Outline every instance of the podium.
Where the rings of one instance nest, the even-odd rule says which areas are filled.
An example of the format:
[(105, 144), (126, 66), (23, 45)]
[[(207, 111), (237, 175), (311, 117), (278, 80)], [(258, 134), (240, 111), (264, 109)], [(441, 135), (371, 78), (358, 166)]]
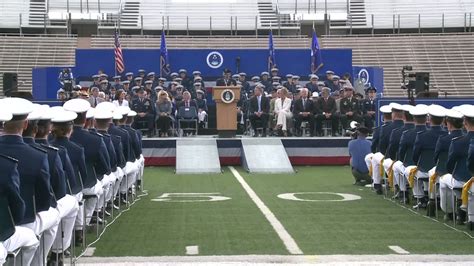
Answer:
[(217, 86), (213, 88), (213, 98), (216, 103), (216, 107), (217, 127), (219, 137), (235, 137), (237, 128), (237, 103), (240, 99), (240, 94), (241, 88), (237, 86)]

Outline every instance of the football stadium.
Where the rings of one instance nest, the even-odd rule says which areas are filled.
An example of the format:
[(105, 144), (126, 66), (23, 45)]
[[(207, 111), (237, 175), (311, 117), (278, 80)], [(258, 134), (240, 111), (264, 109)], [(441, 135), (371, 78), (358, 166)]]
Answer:
[(0, 265), (274, 265), (474, 265), (474, 65), (474, 0), (117, 0), (0, 0)]

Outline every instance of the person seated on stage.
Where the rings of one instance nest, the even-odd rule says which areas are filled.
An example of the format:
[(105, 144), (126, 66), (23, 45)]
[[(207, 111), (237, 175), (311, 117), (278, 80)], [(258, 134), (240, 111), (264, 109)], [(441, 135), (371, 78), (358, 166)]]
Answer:
[(156, 113), (157, 121), (157, 128), (160, 129), (160, 137), (168, 137), (169, 130), (172, 122), (172, 104), (166, 91), (160, 91), (158, 95), (158, 99), (156, 103), (156, 109), (157, 115)]
[[(474, 188), (472, 184), (474, 180), (471, 176), (471, 178), (463, 188), (462, 204), (459, 208), (466, 211), (468, 216), (467, 219), (469, 225), (468, 229), (469, 227), (472, 231), (472, 225), (474, 222), (474, 199), (473, 192), (472, 194)], [(467, 162), (467, 166), (472, 177), (473, 175), (474, 177), (474, 138), (472, 138), (470, 144), (468, 154)], [(464, 194), (468, 194), (467, 199), (464, 195)]]
[[(474, 138), (474, 106), (470, 105), (457, 109), (464, 115), (464, 126), (467, 131), (466, 135), (452, 139), (449, 149), (446, 169), (448, 173), (440, 177), (439, 183), (440, 185), (440, 206), (445, 214), (445, 219), (452, 219), (453, 215), (452, 188), (463, 188), (464, 184), (471, 178), (471, 172), (469, 171), (468, 164), (469, 147), (471, 142)], [(466, 217), (466, 212), (460, 208), (457, 210), (457, 224), (464, 224)], [(459, 194), (457, 199), (461, 198)]]
[(434, 167), (436, 162), (434, 160), (434, 149), (439, 137), (446, 135), (448, 133), (442, 127), (446, 113), (446, 109), (444, 107), (437, 105), (432, 105), (428, 107), (430, 127), (429, 129), (417, 135), (413, 148), (413, 161), (418, 166), (409, 173), (408, 180), (411, 182), (414, 196), (417, 200), (417, 204), (412, 207), (416, 209), (421, 208), (426, 208), (428, 201), (428, 179), (429, 181), (428, 171)]
[(90, 98), (89, 96), (88, 100), (91, 105), (91, 107), (95, 108), (98, 104), (105, 101), (104, 99), (99, 96), (100, 90), (99, 92), (99, 88), (95, 87), (93, 87), (90, 89), (91, 93)]
[(375, 122), (376, 108), (376, 95), (377, 89), (374, 87), (369, 87), (367, 90), (367, 97), (362, 103), (363, 120), (366, 127), (370, 129), (374, 127)]
[[(246, 92), (242, 91), (241, 90), (240, 94), (240, 98), (238, 102), (237, 103), (237, 130), (238, 134), (242, 134), (246, 131), (245, 126), (247, 120), (248, 104), (248, 97)], [(257, 82), (258, 86), (262, 86), (262, 90), (264, 86)]]
[(187, 70), (185, 69), (179, 69), (178, 74), (179, 72), (179, 78), (181, 78), (181, 83), (184, 87), (186, 89), (190, 89), (193, 83), (189, 78), (187, 74)]
[(113, 103), (116, 107), (123, 106), (129, 106), (129, 102), (127, 101), (126, 96), (127, 96), (125, 91), (123, 90), (118, 90), (116, 94), (116, 100), (113, 101)]
[(328, 82), (326, 85), (330, 88), (332, 93), (333, 93), (340, 90), (341, 88), (340, 84), (339, 83), (340, 77), (336, 75), (332, 75), (332, 77)]
[(354, 96), (354, 91), (352, 87), (353, 86), (346, 86), (344, 89), (344, 98), (342, 98), (340, 103), (341, 119), (342, 126), (344, 130), (348, 130), (350, 121), (355, 121), (359, 123), (361, 122), (360, 112), (359, 107), (359, 102)]
[[(195, 101), (191, 99), (191, 95), (188, 91), (184, 91), (183, 94), (183, 99), (177, 106), (178, 113), (181, 107), (189, 108), (192, 107), (196, 108), (196, 112), (198, 108), (197, 107), (196, 101)], [(180, 127), (183, 128), (189, 128), (193, 127), (192, 124), (192, 122), (186, 122), (180, 121)], [(179, 120), (179, 113), (177, 119)], [(198, 119), (198, 117), (194, 117), (197, 119)], [(183, 132), (186, 133), (188, 132)]]
[(137, 94), (138, 98), (132, 101), (131, 108), (134, 111), (139, 115), (135, 118), (135, 122), (133, 128), (138, 129), (138, 123), (144, 121), (147, 123), (148, 133), (148, 137), (151, 137), (153, 133), (154, 125), (155, 113), (152, 101), (149, 99), (147, 99), (145, 93), (143, 89), (138, 89)]
[(291, 74), (287, 74), (286, 77), (287, 80), (285, 82), (284, 81), (282, 85), (288, 89), (289, 89), (290, 85), (291, 87), (293, 75)]
[(272, 76), (272, 84), (277, 83), (280, 85), (281, 85), (281, 77), (277, 76)]
[(260, 126), (263, 130), (262, 136), (265, 137), (267, 133), (267, 129), (269, 116), (269, 111), (270, 107), (268, 98), (263, 94), (263, 87), (258, 85), (255, 89), (253, 97), (249, 101), (249, 119), (252, 127), (254, 131), (254, 137), (258, 137), (257, 128), (257, 122), (260, 122)]
[(196, 91), (197, 98), (195, 100), (197, 106), (199, 127), (202, 128), (204, 128), (208, 110), (207, 101), (205, 98), (205, 94), (204, 91), (199, 89), (199, 90)]
[(329, 70), (325, 72), (326, 76), (326, 80), (323, 82), (325, 83), (324, 86), (330, 88), (331, 88), (332, 79), (335, 73), (331, 70)]
[(277, 126), (276, 130), (280, 133), (278, 134), (287, 137), (288, 135), (287, 120), (292, 118), (291, 106), (292, 101), (289, 97), (289, 93), (287, 89), (283, 87), (280, 91), (280, 96), (279, 98), (275, 100), (275, 108), (274, 112), (277, 120)]
[(355, 179), (354, 185), (359, 185), (372, 184), (372, 179), (370, 175), (369, 176), (369, 171), (365, 162), (365, 158), (371, 151), (371, 142), (365, 138), (370, 134), (370, 130), (363, 126), (359, 126), (356, 130), (357, 137), (349, 142), (348, 147), (350, 157), (350, 163), (352, 171), (352, 174)]
[(265, 71), (261, 73), (260, 83), (264, 85), (264, 91), (266, 92), (270, 92), (272, 89), (272, 82), (270, 78), (269, 80), (269, 73)]
[(232, 73), (231, 70), (226, 68), (223, 72), (223, 77), (218, 79), (216, 82), (216, 86), (236, 86), (237, 84), (235, 80), (231, 78)]
[[(2, 228), (2, 236), (7, 239), (0, 243), (0, 247), (3, 251), (3, 253), (0, 252), (0, 264), (4, 264), (8, 252), (13, 252), (19, 248), (22, 248), (22, 256), (17, 257), (17, 264), (24, 265), (30, 265), (33, 259), (35, 252), (39, 245), (39, 242), (33, 230), (25, 227), (17, 226), (24, 218), (25, 210), (25, 203), (20, 194), (20, 176), (18, 170), (18, 160), (15, 159), (6, 155), (0, 154), (0, 193), (1, 197), (5, 197), (8, 203), (7, 208), (10, 210), (2, 210), (2, 213), (11, 212), (11, 216), (0, 217), (0, 224), (5, 225), (8, 223), (13, 222), (13, 226), (10, 228)], [(7, 110), (2, 109), (0, 112), (0, 124), (12, 120), (12, 114)]]
[(300, 136), (302, 135), (301, 128), (302, 121), (306, 121), (309, 125), (306, 126), (309, 127), (310, 136), (313, 137), (314, 135), (314, 114), (313, 116), (314, 108), (314, 104), (312, 100), (308, 98), (309, 90), (306, 88), (301, 88), (300, 95), (299, 99), (294, 102), (294, 106), (293, 113), (295, 120), (295, 130), (297, 135)]
[(332, 136), (338, 136), (339, 120), (339, 114), (337, 113), (336, 102), (334, 98), (330, 96), (330, 89), (326, 87), (323, 87), (320, 96), (314, 104), (314, 110), (313, 112), (315, 116), (316, 124), (316, 134), (319, 136), (323, 136), (322, 123), (327, 120), (331, 120), (331, 128)]
[(306, 83), (305, 87), (308, 89), (309, 93), (317, 92), (320, 93), (320, 91), (318, 85), (319, 77), (317, 75), (313, 74), (311, 74), (310, 77), (310, 82)]

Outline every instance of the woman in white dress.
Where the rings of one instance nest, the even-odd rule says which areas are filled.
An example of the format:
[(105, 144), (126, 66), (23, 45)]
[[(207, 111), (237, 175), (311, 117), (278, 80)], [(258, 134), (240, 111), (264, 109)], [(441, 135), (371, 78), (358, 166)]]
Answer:
[(129, 106), (129, 104), (127, 100), (125, 99), (126, 97), (126, 92), (122, 90), (118, 90), (120, 91), (117, 91), (117, 95), (116, 96), (117, 100), (114, 100), (113, 103), (114, 104), (118, 107), (121, 106)]
[(280, 97), (275, 100), (275, 107), (274, 112), (277, 119), (277, 130), (279, 131), (283, 131), (283, 134), (286, 138), (287, 134), (287, 120), (291, 118), (292, 116), (291, 108), (291, 104), (292, 100), (288, 97), (288, 91), (285, 87), (280, 90)]

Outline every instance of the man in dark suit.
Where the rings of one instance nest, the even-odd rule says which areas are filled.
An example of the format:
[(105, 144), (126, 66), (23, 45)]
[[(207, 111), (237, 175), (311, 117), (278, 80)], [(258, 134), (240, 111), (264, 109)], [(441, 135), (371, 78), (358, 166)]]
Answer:
[(250, 104), (249, 109), (250, 117), (249, 117), (252, 127), (254, 130), (254, 138), (258, 135), (256, 130), (257, 126), (257, 121), (260, 121), (261, 125), (263, 129), (263, 137), (265, 137), (267, 133), (267, 130), (270, 106), (268, 98), (263, 95), (263, 90), (261, 86), (257, 86), (254, 91), (254, 96), (250, 100)]
[(354, 91), (353, 90), (352, 86), (348, 86), (344, 88), (344, 98), (340, 101), (341, 121), (342, 125), (345, 130), (349, 129), (349, 121), (356, 121), (360, 123), (359, 104), (358, 100), (354, 97), (353, 96)]
[(320, 93), (320, 91), (318, 85), (319, 77), (317, 75), (313, 74), (311, 74), (310, 77), (310, 82), (306, 83), (305, 87), (308, 89), (310, 93), (316, 92)]
[(137, 124), (142, 121), (146, 121), (148, 130), (148, 137), (152, 137), (154, 126), (154, 120), (155, 115), (153, 102), (149, 99), (145, 97), (145, 93), (143, 89), (139, 89), (137, 92), (138, 97), (132, 101), (131, 110), (135, 111), (138, 115), (135, 120), (134, 127), (136, 129), (138, 128)]
[[(197, 113), (197, 106), (196, 102), (192, 99), (191, 100), (191, 95), (188, 91), (184, 91), (186, 92), (183, 92), (183, 100), (179, 103), (177, 107), (178, 111), (178, 119), (181, 118), (179, 112), (180, 108), (184, 107), (185, 109), (187, 108), (194, 107), (196, 110), (196, 115)], [(183, 128), (192, 128), (193, 126), (192, 122), (188, 122), (180, 121), (180, 127)], [(197, 115), (194, 119), (198, 119)], [(182, 133), (186, 133), (188, 132), (184, 132)]]
[(218, 79), (216, 82), (216, 86), (236, 86), (237, 84), (235, 80), (231, 78), (232, 73), (229, 69), (225, 68), (223, 72), (223, 77)]
[(313, 117), (314, 108), (313, 101), (310, 99), (308, 97), (309, 92), (307, 88), (303, 88), (300, 92), (300, 98), (294, 102), (293, 112), (295, 120), (295, 129), (298, 135), (303, 135), (300, 129), (303, 121), (307, 121), (309, 124), (310, 133), (311, 137), (314, 136), (314, 115)]
[(322, 129), (322, 122), (325, 120), (331, 120), (332, 124), (332, 136), (336, 136), (338, 130), (339, 124), (339, 115), (337, 114), (337, 110), (336, 103), (335, 99), (330, 96), (330, 88), (324, 87), (321, 92), (321, 96), (314, 105), (314, 112), (316, 123), (316, 134), (320, 136), (324, 135), (323, 134)]

